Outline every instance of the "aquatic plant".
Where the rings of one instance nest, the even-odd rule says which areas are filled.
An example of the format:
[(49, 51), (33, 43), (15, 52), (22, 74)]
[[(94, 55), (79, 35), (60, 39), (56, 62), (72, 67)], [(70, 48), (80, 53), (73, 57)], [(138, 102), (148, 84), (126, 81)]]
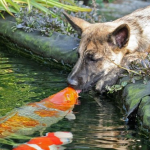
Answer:
[[(66, 9), (64, 10), (68, 10), (76, 12), (81, 11), (85, 11), (90, 12), (91, 10), (91, 8), (83, 8), (79, 7), (74, 3), (70, 0), (63, 0), (63, 2), (59, 2), (59, 0), (20, 0), (22, 1), (18, 0), (12, 0), (14, 1), (8, 0), (1, 0), (0, 3), (0, 14), (4, 19), (3, 13), (1, 12), (6, 11), (11, 15), (13, 15), (13, 13), (15, 13), (19, 12), (20, 8), (23, 7), (28, 7), (28, 13), (30, 12), (33, 7), (47, 14), (51, 14), (53, 16), (51, 17), (56, 17), (57, 15), (52, 11), (48, 9), (48, 8), (56, 6), (56, 7)], [(65, 3), (66, 2), (68, 3)]]

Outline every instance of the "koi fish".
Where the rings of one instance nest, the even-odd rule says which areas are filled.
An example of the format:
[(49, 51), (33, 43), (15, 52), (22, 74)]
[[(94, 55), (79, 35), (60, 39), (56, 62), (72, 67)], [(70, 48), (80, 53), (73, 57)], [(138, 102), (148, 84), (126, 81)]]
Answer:
[(72, 142), (73, 135), (71, 134), (73, 133), (67, 132), (53, 132), (55, 133), (51, 132), (53, 133), (47, 133), (46, 136), (38, 137), (36, 137), (32, 139), (26, 143), (22, 144), (17, 147), (16, 147), (12, 150), (58, 150), (57, 145), (62, 145), (67, 144)]
[(19, 108), (14, 109), (13, 111), (9, 113), (5, 116), (0, 119), (0, 138), (2, 138), (10, 135), (14, 133), (16, 134), (27, 135), (32, 134), (36, 131), (39, 131), (57, 122), (67, 115), (67, 114), (71, 112), (74, 106), (77, 102), (78, 94), (79, 92), (70, 87), (67, 87), (61, 91), (40, 101), (41, 102), (30, 103), (26, 105)]

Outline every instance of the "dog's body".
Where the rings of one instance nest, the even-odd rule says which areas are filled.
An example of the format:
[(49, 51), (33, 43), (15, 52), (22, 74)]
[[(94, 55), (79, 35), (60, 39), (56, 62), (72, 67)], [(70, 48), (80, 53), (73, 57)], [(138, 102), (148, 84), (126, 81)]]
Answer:
[(81, 33), (81, 40), (78, 51), (79, 58), (77, 62), (72, 71), (68, 77), (68, 83), (72, 86), (77, 89), (87, 90), (91, 87), (96, 85), (96, 89), (101, 92), (107, 85), (113, 85), (117, 80), (119, 75), (122, 70), (116, 65), (120, 65), (124, 67), (128, 65), (132, 61), (146, 56), (147, 53), (150, 52), (150, 6), (143, 9), (140, 9), (126, 16), (116, 20), (112, 22), (100, 23), (91, 24), (81, 19), (73, 17), (65, 13), (66, 17), (70, 23), (75, 29)]

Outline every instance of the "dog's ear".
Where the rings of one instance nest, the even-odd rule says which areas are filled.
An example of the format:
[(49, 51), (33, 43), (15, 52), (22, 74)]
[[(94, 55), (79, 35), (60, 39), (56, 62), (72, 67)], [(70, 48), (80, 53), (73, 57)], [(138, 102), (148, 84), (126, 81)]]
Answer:
[(73, 28), (80, 34), (84, 31), (84, 29), (88, 27), (90, 24), (91, 23), (89, 23), (86, 21), (85, 21), (82, 19), (75, 17), (71, 16), (65, 12), (63, 12), (64, 15)]
[(130, 30), (128, 25), (127, 24), (123, 24), (121, 25), (115, 29), (111, 35), (111, 40), (112, 38), (111, 42), (112, 40), (113, 44), (120, 48), (124, 47), (128, 42), (130, 34)]

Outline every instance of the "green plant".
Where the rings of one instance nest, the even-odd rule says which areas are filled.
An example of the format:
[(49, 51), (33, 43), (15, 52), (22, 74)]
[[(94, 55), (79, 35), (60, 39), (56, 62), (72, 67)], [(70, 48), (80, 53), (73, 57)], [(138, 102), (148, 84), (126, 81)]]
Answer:
[(108, 92), (109, 93), (113, 93), (122, 89), (129, 83), (135, 83), (137, 79), (138, 80), (143, 80), (143, 84), (147, 84), (148, 79), (149, 81), (150, 75), (150, 53), (146, 58), (142, 60), (138, 60), (134, 61), (130, 64), (129, 69), (123, 68), (125, 67), (117, 66), (119, 67), (126, 70), (126, 72), (125, 72), (120, 76), (127, 76), (130, 78), (126, 81), (124, 81), (119, 84), (116, 84), (112, 86), (107, 86), (106, 88)]
[[(42, 35), (51, 36), (53, 32), (60, 32), (63, 34), (70, 35), (75, 37), (79, 37), (77, 33), (66, 20), (66, 19), (63, 14), (64, 9), (61, 9), (57, 7), (52, 7), (54, 8), (49, 8), (50, 10), (51, 11), (55, 13), (55, 14), (60, 17), (53, 18), (51, 14), (48, 14), (46, 15), (38, 10), (34, 8), (32, 9), (30, 13), (28, 13), (28, 9), (26, 8), (21, 8), (20, 12), (15, 14), (15, 19), (16, 17), (17, 25), (12, 29), (22, 29), (26, 31), (26, 32), (39, 31)], [(79, 12), (77, 13), (71, 12), (71, 15), (77, 17), (87, 20), (87, 21), (92, 23), (96, 22), (100, 22), (100, 18), (101, 19), (93, 10), (89, 13), (85, 12)], [(78, 7), (86, 7), (82, 5), (81, 5)]]
[[(0, 14), (3, 18), (4, 17), (2, 13), (3, 11), (7, 11), (10, 15), (14, 15), (12, 14), (15, 13), (19, 12), (20, 8), (23, 7), (28, 7), (28, 12), (30, 12), (32, 8), (33, 7), (34, 7), (47, 14), (51, 14), (53, 18), (57, 16), (55, 13), (48, 9), (48, 8), (56, 6), (56, 7), (66, 9), (64, 10), (68, 10), (76, 12), (81, 11), (85, 11), (90, 12), (91, 10), (91, 8), (83, 8), (79, 7), (74, 3), (70, 0), (62, 0), (64, 1), (63, 3), (58, 0), (12, 0), (14, 1), (10, 0), (0, 0)], [(65, 3), (66, 2), (68, 3)]]
[(124, 81), (122, 82), (120, 83), (122, 84), (116, 84), (112, 86), (106, 86), (106, 88), (108, 92), (109, 93), (113, 93), (118, 91), (124, 88), (128, 83), (129, 82)]

